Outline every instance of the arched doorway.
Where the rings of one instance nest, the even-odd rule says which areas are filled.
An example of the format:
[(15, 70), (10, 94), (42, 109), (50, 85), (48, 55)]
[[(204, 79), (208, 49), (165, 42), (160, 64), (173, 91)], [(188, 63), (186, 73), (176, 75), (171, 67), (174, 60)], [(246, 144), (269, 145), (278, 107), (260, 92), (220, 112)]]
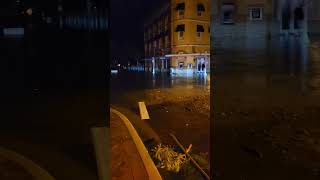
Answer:
[(279, 2), (282, 2), (281, 7), (281, 28), (284, 32), (288, 32), (296, 34), (300, 32), (304, 32), (305, 28), (306, 29), (305, 24), (306, 20), (305, 7), (305, 1), (303, 0), (286, 0), (282, 1)]
[(204, 57), (201, 57), (197, 58), (197, 71), (198, 73), (202, 73), (206, 72), (206, 62)]

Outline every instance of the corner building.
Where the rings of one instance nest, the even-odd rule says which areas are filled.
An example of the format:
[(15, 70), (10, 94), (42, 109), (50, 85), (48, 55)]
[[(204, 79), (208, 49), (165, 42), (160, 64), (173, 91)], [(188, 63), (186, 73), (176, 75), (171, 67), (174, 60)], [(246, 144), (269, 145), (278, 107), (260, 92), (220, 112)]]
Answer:
[(210, 0), (171, 0), (171, 1), (154, 13), (154, 15), (145, 24), (145, 66), (147, 70), (154, 72), (169, 72), (173, 74), (185, 75), (204, 74), (210, 72), (210, 13)]

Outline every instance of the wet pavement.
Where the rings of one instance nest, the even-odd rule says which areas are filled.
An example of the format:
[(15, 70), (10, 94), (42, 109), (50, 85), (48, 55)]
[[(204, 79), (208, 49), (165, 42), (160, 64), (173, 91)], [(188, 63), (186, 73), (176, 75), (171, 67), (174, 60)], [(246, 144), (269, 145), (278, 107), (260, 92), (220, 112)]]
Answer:
[[(192, 144), (192, 152), (209, 161), (210, 158), (209, 153), (210, 121), (209, 117), (210, 101), (210, 83), (209, 75), (206, 77), (202, 76), (188, 77), (173, 77), (167, 74), (154, 74), (146, 72), (125, 72), (127, 71), (112, 75), (111, 82), (111, 104), (124, 108), (139, 116), (138, 101), (145, 101), (151, 119), (143, 121), (139, 120), (145, 126), (151, 127), (160, 138), (162, 144), (173, 146), (177, 146), (175, 142), (169, 134), (172, 133), (178, 138), (182, 144), (186, 147)], [(162, 176), (166, 179), (185, 179), (186, 177), (180, 173), (178, 176), (176, 173), (171, 174), (167, 172), (160, 171)], [(138, 130), (143, 132), (142, 126), (135, 126)], [(146, 146), (151, 148), (149, 142), (145, 141)], [(197, 175), (197, 173), (193, 173), (192, 176)]]
[(211, 131), (213, 135), (213, 156), (215, 175), (219, 179), (318, 179), (320, 166), (318, 158), (319, 154), (318, 147), (320, 126), (317, 119), (320, 115), (319, 92), (320, 43), (319, 37), (312, 37), (309, 45), (295, 38), (280, 40), (265, 41), (253, 40), (244, 42), (238, 41), (228, 47), (215, 49), (213, 57), (215, 66), (213, 86), (214, 122)]
[(113, 74), (111, 80), (111, 103), (130, 110), (139, 116), (138, 101), (145, 101), (151, 119), (143, 122), (150, 126), (160, 137), (161, 142), (167, 145), (176, 146), (175, 141), (168, 135), (173, 132), (185, 147), (193, 144), (192, 153), (205, 155), (205, 159), (209, 161), (209, 153), (210, 121), (209, 117), (210, 103), (210, 82), (209, 75), (205, 77), (204, 76), (184, 77), (171, 76), (167, 74), (153, 74), (149, 72), (133, 72), (121, 71), (117, 74)]

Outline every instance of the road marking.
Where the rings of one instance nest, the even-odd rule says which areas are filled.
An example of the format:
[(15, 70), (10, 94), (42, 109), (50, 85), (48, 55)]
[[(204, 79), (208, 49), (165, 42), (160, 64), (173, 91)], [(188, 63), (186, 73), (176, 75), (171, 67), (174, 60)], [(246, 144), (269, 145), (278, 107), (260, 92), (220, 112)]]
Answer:
[(149, 120), (150, 119), (146, 106), (144, 102), (138, 102), (140, 113), (141, 119), (144, 120)]

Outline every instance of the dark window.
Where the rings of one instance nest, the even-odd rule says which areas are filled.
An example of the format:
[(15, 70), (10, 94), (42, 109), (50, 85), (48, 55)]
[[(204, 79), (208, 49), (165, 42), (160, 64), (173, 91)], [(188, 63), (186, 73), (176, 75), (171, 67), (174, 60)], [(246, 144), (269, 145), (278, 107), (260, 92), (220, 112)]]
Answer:
[(181, 25), (177, 25), (176, 30), (176, 32), (184, 32), (185, 30), (185, 25), (183, 24), (179, 24)]
[(182, 69), (183, 69), (184, 63), (183, 62), (179, 62), (179, 68)]
[(289, 29), (290, 23), (290, 8), (291, 7), (287, 6), (283, 8), (282, 11), (282, 29), (286, 30)]
[(204, 32), (204, 29), (202, 25), (197, 25), (197, 32)]
[(176, 10), (179, 11), (184, 11), (185, 9), (185, 3), (178, 3), (176, 7)]
[(203, 12), (205, 11), (205, 8), (203, 4), (197, 4), (197, 11), (200, 12), (198, 11)]
[(227, 4), (223, 4), (222, 7), (222, 17), (221, 15), (222, 24), (234, 24), (233, 16), (234, 14), (234, 4), (230, 3), (225, 3)]
[(251, 13), (250, 16), (251, 14), (251, 19), (254, 20), (261, 20), (262, 18), (262, 8), (251, 8), (250, 13)]
[(299, 7), (295, 9), (294, 14), (294, 28), (297, 29), (301, 29), (303, 27), (302, 23), (304, 19), (304, 15), (303, 8), (301, 7)]

